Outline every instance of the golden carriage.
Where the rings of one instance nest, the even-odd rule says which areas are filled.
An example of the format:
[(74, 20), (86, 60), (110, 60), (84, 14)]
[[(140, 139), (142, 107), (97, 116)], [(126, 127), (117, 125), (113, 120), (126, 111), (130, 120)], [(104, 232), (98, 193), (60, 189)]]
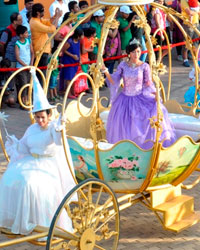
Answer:
[[(48, 85), (52, 70), (57, 66), (57, 57), (67, 39), (77, 26), (98, 10), (107, 7), (101, 38), (98, 42), (98, 53), (97, 62), (91, 65), (90, 70), (92, 76), (84, 73), (78, 74), (71, 82), (65, 94), (62, 106), (62, 116), (67, 117), (66, 130), (61, 131), (67, 161), (68, 159), (66, 147), (67, 134), (75, 170), (76, 177), (68, 160), (71, 172), (77, 185), (65, 196), (54, 216), (50, 228), (45, 228), (38, 225), (31, 235), (23, 236), (1, 243), (0, 248), (26, 241), (41, 245), (46, 245), (46, 249), (117, 249), (119, 234), (119, 212), (139, 202), (154, 212), (165, 229), (178, 232), (200, 221), (200, 213), (194, 211), (194, 201), (192, 196), (182, 195), (181, 188), (191, 188), (199, 182), (200, 178), (190, 185), (185, 186), (181, 183), (195, 171), (199, 171), (198, 166), (200, 158), (200, 145), (188, 136), (183, 136), (168, 148), (164, 148), (159, 140), (162, 130), (162, 113), (160, 107), (160, 91), (162, 94), (163, 100), (169, 111), (189, 116), (195, 119), (198, 104), (197, 99), (188, 111), (184, 111), (185, 106), (181, 105), (174, 101), (170, 101), (171, 73), (171, 54), (169, 41), (165, 32), (163, 31), (167, 41), (169, 54), (168, 89), (167, 96), (158, 74), (165, 70), (161, 60), (161, 48), (159, 48), (160, 54), (159, 58), (156, 62), (153, 47), (155, 34), (150, 36), (150, 29), (141, 5), (149, 3), (164, 10), (178, 26), (186, 39), (186, 44), (193, 57), (196, 74), (196, 93), (198, 89), (198, 69), (196, 57), (192, 49), (193, 44), (176, 18), (184, 19), (180, 14), (171, 9), (152, 2), (152, 0), (119, 0), (115, 2), (111, 0), (99, 0), (98, 3), (70, 17), (62, 26), (71, 21), (77, 19), (78, 14), (85, 12), (85, 16), (78, 20), (71, 31), (65, 38), (53, 55), (48, 66), (46, 79), (38, 68), (43, 78), (45, 92), (47, 93)], [(102, 55), (107, 35), (120, 5), (131, 5), (141, 19), (136, 21), (138, 26), (144, 28), (147, 43), (149, 63), (152, 71), (152, 75), (157, 91), (156, 95), (158, 103), (157, 116), (151, 119), (151, 126), (156, 130), (156, 140), (150, 150), (143, 150), (134, 143), (127, 140), (120, 141), (113, 145), (108, 143), (105, 139), (106, 133), (102, 114), (110, 108), (103, 107), (99, 93), (99, 89), (103, 84), (104, 78), (100, 70), (103, 63)], [(68, 93), (73, 83), (79, 75), (86, 75), (92, 86), (93, 92), (92, 104), (89, 109), (81, 104), (82, 93), (77, 101), (67, 102)], [(62, 228), (58, 227), (57, 222), (62, 212), (66, 212), (73, 222), (74, 233), (68, 232)], [(6, 83), (1, 93), (0, 101), (9, 82), (17, 73), (30, 67), (17, 70)], [(25, 87), (29, 87), (29, 99), (31, 104), (31, 83), (20, 90), (19, 97)], [(0, 140), (5, 156), (9, 161), (4, 145), (0, 132)], [(43, 48), (42, 48), (36, 60), (35, 65), (37, 67)], [(30, 110), (32, 105), (26, 106), (19, 98), (20, 104)], [(10, 232), (2, 228), (1, 232), (13, 236)], [(48, 236), (47, 241), (42, 242), (36, 240)], [(53, 34), (47, 43), (51, 41), (55, 34)], [(76, 201), (72, 201), (74, 196), (78, 197)], [(190, 26), (189, 20), (183, 20)], [(121, 160), (125, 163), (122, 168)], [(133, 167), (129, 168), (130, 162)], [(31, 115), (31, 122), (34, 122)], [(195, 30), (199, 35), (199, 30)]]

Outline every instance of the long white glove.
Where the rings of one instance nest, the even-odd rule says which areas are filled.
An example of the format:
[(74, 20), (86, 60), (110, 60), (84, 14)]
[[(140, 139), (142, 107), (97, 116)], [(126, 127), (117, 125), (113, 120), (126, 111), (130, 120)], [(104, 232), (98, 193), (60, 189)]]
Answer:
[(7, 141), (6, 139), (6, 144), (11, 146), (13, 144), (18, 143), (18, 140), (15, 135), (7, 135), (6, 137)]
[[(66, 121), (66, 117), (61, 115), (62, 114), (60, 114), (55, 128), (56, 132), (61, 132), (65, 127)], [(62, 123), (63, 121), (63, 125)]]

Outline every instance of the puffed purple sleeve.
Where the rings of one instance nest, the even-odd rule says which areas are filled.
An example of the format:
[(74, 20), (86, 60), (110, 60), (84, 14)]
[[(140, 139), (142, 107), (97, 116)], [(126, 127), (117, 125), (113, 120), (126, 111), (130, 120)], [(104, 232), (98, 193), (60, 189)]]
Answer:
[(120, 85), (120, 82), (123, 75), (123, 68), (124, 62), (121, 62), (118, 66), (116, 70), (111, 76), (113, 80), (114, 84), (110, 83), (110, 82), (106, 77), (106, 82), (108, 86), (110, 89), (110, 101), (111, 103), (116, 99)]
[(152, 94), (156, 92), (156, 89), (153, 82), (152, 81), (151, 73), (150, 69), (149, 64), (145, 63), (145, 64), (143, 68), (143, 95), (147, 97), (155, 98), (155, 94)]

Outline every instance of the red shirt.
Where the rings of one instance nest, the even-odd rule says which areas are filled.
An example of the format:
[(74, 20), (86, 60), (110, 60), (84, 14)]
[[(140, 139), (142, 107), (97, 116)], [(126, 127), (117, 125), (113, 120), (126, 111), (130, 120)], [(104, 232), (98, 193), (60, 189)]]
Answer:
[(7, 25), (7, 29), (10, 29), (12, 34), (12, 38), (13, 37), (17, 35), (16, 32), (16, 28), (15, 30), (12, 24), (11, 23), (8, 27)]

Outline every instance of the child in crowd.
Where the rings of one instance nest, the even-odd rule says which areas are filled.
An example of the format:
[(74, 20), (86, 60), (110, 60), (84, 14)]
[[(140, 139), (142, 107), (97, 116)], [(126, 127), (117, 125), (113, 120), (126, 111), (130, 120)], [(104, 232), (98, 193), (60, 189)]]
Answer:
[[(111, 29), (109, 31), (105, 46), (105, 49), (104, 58), (113, 57), (119, 55), (121, 55), (121, 41), (119, 32), (117, 27), (111, 27)], [(105, 65), (108, 69), (109, 73), (112, 74), (114, 69), (115, 60), (108, 60), (110, 61), (105, 61)], [(119, 25), (117, 24), (116, 24), (117, 26)]]
[[(89, 60), (89, 53), (92, 53), (94, 48), (93, 46), (95, 37), (96, 37), (96, 29), (91, 27), (89, 28), (84, 29), (84, 37), (81, 41), (81, 67), (83, 72), (88, 73), (89, 64), (83, 64), (84, 62), (88, 62)], [(84, 92), (88, 93), (92, 93), (91, 92), (88, 85), (88, 89)]]
[[(89, 17), (79, 25), (79, 28), (83, 29), (83, 30), (91, 27), (91, 20), (90, 22), (91, 17)], [(82, 10), (86, 8), (88, 8), (89, 4), (88, 6), (88, 2), (83, 0), (84, 1), (80, 1), (79, 3), (79, 7), (81, 11)], [(78, 20), (86, 15), (82, 13), (83, 14), (78, 15)]]
[[(57, 93), (58, 78), (59, 72), (59, 68), (56, 68), (56, 69), (52, 71), (49, 84), (49, 95), (50, 93), (49, 101), (52, 105), (53, 104), (57, 101), (55, 100), (59, 100), (61, 99), (59, 95)], [(59, 65), (59, 57), (57, 57), (57, 62)], [(50, 60), (52, 58), (49, 58), (49, 62)]]
[[(10, 108), (15, 107), (15, 99), (13, 94), (12, 93), (14, 90), (12, 83), (12, 81), (11, 81), (8, 86), (5, 92), (4, 91), (3, 102), (6, 103)], [(11, 72), (7, 71), (5, 71), (0, 72), (0, 93), (3, 88), (6, 82), (11, 75)], [(3, 68), (9, 68), (11, 67), (11, 63), (9, 59), (4, 59), (0, 62), (0, 66), (3, 70)]]
[(80, 9), (79, 8), (77, 1), (70, 1), (68, 5), (69, 11), (74, 14), (77, 14), (75, 13), (79, 12)]
[(88, 52), (92, 52), (93, 50), (92, 44), (93, 44), (94, 39), (96, 36), (96, 29), (91, 27), (84, 30), (84, 36), (82, 40), (81, 41), (81, 67), (83, 71), (83, 72), (87, 73), (88, 71), (88, 64), (83, 64), (83, 63), (88, 61), (89, 59)]
[[(194, 11), (195, 12), (199, 12), (199, 4), (198, 0), (188, 0), (188, 4), (190, 8), (190, 10)], [(192, 22), (192, 20), (193, 16), (191, 14), (190, 16), (190, 22)]]
[[(63, 64), (70, 64), (79, 63), (80, 61), (80, 40), (83, 39), (83, 31), (80, 29), (76, 29), (74, 33), (67, 41), (63, 47), (63, 51), (62, 49), (63, 55), (60, 62)], [(65, 87), (66, 89), (68, 85), (75, 75), (78, 69), (78, 66), (74, 66), (70, 67), (66, 67), (62, 68), (61, 72), (61, 76), (64, 80)], [(71, 89), (70, 88), (69, 97), (71, 99), (75, 99), (76, 97), (74, 96), (73, 89), (73, 85)]]
[(129, 43), (129, 42), (132, 38), (131, 30), (130, 28), (132, 24), (134, 17), (129, 21), (127, 20), (129, 16), (130, 12), (131, 14), (132, 12), (129, 7), (130, 6), (121, 6), (120, 9), (120, 16), (118, 18), (119, 24), (120, 22), (119, 29), (121, 41), (121, 46), (122, 54), (126, 54), (126, 48)]
[[(19, 37), (15, 45), (15, 53), (17, 62), (16, 64), (16, 68), (20, 68), (26, 66), (33, 65), (34, 55), (32, 44), (30, 40), (31, 39), (28, 39), (29, 34), (28, 33), (27, 27), (23, 26), (24, 25), (21, 25), (17, 26), (16, 32)], [(30, 79), (30, 75), (29, 71), (25, 70), (17, 74), (18, 82), (18, 90), (23, 86), (28, 83), (29, 83)], [(22, 101), (25, 105), (28, 101), (28, 98), (27, 87), (22, 93)]]

